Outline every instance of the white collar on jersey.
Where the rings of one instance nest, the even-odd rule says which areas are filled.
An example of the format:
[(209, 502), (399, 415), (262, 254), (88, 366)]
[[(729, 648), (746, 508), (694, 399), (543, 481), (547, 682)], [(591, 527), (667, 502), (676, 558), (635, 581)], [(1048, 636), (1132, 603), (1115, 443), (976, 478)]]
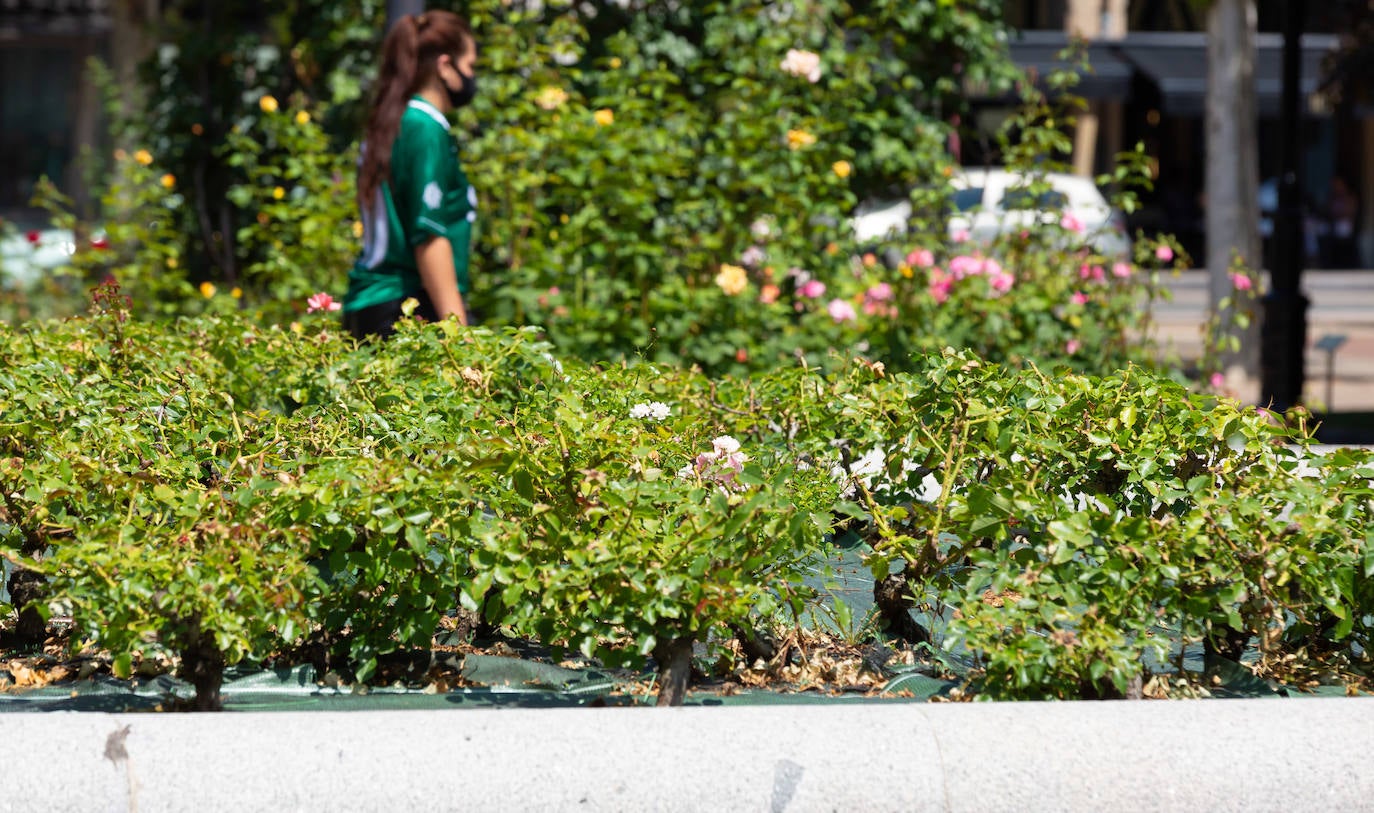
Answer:
[(451, 129), (447, 119), (440, 111), (427, 101), (421, 98), (411, 98), (408, 103), (408, 107), (424, 112), (447, 130)]

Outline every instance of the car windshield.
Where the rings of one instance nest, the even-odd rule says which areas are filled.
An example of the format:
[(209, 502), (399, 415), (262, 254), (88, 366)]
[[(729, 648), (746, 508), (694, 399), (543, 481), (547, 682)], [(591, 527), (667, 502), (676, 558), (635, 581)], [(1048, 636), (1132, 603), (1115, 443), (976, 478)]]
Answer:
[(1066, 208), (1068, 203), (1067, 198), (1063, 193), (1055, 190), (1048, 190), (1037, 193), (1027, 188), (1008, 189), (1004, 194), (1003, 205), (1004, 210), (1058, 210)]
[(955, 211), (966, 212), (982, 204), (984, 189), (980, 186), (955, 190), (950, 197), (950, 201)]

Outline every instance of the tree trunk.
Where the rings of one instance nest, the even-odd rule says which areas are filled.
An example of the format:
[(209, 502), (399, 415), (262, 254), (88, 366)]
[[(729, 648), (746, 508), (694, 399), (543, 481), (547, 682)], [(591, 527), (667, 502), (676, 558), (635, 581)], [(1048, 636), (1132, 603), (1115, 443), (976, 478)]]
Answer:
[(211, 634), (203, 633), (196, 637), (196, 642), (179, 653), (181, 661), (179, 675), (195, 687), (195, 696), (192, 706), (193, 711), (223, 711), (221, 692), (225, 662), (223, 654), (215, 645)]
[(658, 676), (659, 688), (656, 706), (681, 706), (684, 702), (691, 675), (694, 637), (689, 636), (664, 640), (655, 647), (653, 654), (659, 669)]
[(731, 629), (740, 644), (748, 663), (752, 664), (760, 660), (767, 662), (772, 661), (777, 655), (776, 643), (770, 638), (743, 624), (732, 624)]
[(885, 579), (875, 582), (874, 589), (875, 607), (878, 611), (884, 629), (888, 634), (914, 645), (924, 643), (931, 644), (931, 637), (928, 631), (911, 616), (909, 611), (914, 607), (914, 600), (910, 593), (905, 573), (889, 574)]
[[(1214, 0), (1208, 12), (1206, 146), (1206, 262), (1208, 270), (1211, 312), (1220, 316), (1225, 335), (1239, 339), (1239, 350), (1222, 352), (1220, 359), (1223, 372), (1239, 371), (1249, 378), (1258, 375), (1259, 324), (1256, 291), (1236, 292), (1228, 273), (1235, 255), (1249, 269), (1260, 269), (1262, 261), (1258, 231), (1258, 152), (1254, 73), (1256, 26), (1255, 0)], [(1232, 324), (1235, 313), (1248, 314), (1249, 325), (1243, 329)], [(1220, 313), (1220, 300), (1231, 296), (1232, 311)]]
[(12, 602), (18, 613), (18, 620), (12, 643), (17, 648), (28, 648), (41, 646), (46, 638), (46, 622), (41, 609), (46, 590), (46, 581), (45, 576), (17, 565), (10, 575), (7, 587)]

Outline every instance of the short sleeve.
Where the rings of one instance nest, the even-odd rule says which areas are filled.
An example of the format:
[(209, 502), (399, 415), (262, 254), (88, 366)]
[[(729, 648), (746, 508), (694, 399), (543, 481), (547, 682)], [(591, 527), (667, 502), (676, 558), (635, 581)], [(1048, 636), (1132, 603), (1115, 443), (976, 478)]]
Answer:
[(428, 121), (404, 122), (393, 151), (392, 162), (393, 196), (408, 244), (415, 247), (434, 237), (449, 237), (453, 227), (461, 223), (470, 222), (475, 216), (475, 195), (459, 165), (456, 142), (448, 132)]

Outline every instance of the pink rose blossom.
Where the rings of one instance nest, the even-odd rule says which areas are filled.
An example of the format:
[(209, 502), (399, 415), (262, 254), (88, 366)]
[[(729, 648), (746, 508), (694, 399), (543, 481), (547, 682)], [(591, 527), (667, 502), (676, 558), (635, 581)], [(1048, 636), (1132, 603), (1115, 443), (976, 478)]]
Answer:
[(999, 293), (1004, 293), (1012, 288), (1014, 281), (1014, 277), (1011, 273), (1000, 270), (993, 274), (989, 278), (991, 289)]
[(758, 246), (750, 246), (742, 252), (740, 259), (741, 264), (749, 268), (756, 268), (764, 262), (767, 256), (764, 250)]
[(942, 304), (948, 300), (953, 282), (941, 269), (935, 267), (932, 271), (928, 286), (928, 290), (932, 297), (938, 304)]
[(309, 297), (307, 301), (307, 313), (314, 313), (318, 311), (337, 311), (341, 309), (342, 305), (334, 300), (328, 293), (320, 292)]
[(807, 281), (798, 289), (798, 293), (804, 297), (814, 299), (819, 298), (824, 295), (826, 291), (826, 287), (824, 283), (813, 279)]
[(1068, 355), (1075, 355), (1081, 348), (1081, 341), (1075, 338), (1070, 338), (1065, 345), (1065, 353)]
[(1122, 278), (1128, 278), (1132, 275), (1133, 271), (1132, 267), (1128, 263), (1122, 262), (1116, 262), (1112, 268), (1112, 273), (1115, 277)]
[(1236, 291), (1247, 291), (1251, 289), (1253, 285), (1251, 278), (1247, 275), (1243, 273), (1232, 273), (1230, 276), (1233, 286)]
[(853, 306), (847, 301), (840, 299), (832, 299), (828, 305), (827, 310), (831, 318), (837, 323), (856, 320), (857, 315)]
[(919, 268), (928, 268), (934, 265), (934, 253), (927, 249), (916, 249), (909, 253), (905, 259), (908, 265)]
[(1174, 258), (1174, 253), (1171, 247), (1167, 245), (1161, 245), (1155, 249), (1155, 257), (1162, 262), (1171, 262)]
[(969, 230), (960, 228), (952, 232), (950, 236), (952, 242), (959, 243), (967, 242), (970, 238)]
[(984, 261), (980, 258), (967, 255), (960, 255), (951, 259), (949, 265), (950, 271), (956, 280), (979, 274), (983, 269)]
[(880, 302), (885, 302), (893, 299), (893, 290), (890, 284), (883, 282), (871, 286), (865, 293), (865, 298)]
[(1060, 225), (1063, 229), (1077, 234), (1084, 232), (1084, 223), (1072, 213), (1067, 212), (1061, 217)]
[(1089, 297), (1081, 291), (1075, 291), (1071, 298), (1071, 302), (1076, 305), (1086, 305), (1089, 301)]
[(1225, 384), (1225, 376), (1220, 372), (1214, 372), (1210, 377), (1210, 384), (1213, 390), (1220, 390)]

